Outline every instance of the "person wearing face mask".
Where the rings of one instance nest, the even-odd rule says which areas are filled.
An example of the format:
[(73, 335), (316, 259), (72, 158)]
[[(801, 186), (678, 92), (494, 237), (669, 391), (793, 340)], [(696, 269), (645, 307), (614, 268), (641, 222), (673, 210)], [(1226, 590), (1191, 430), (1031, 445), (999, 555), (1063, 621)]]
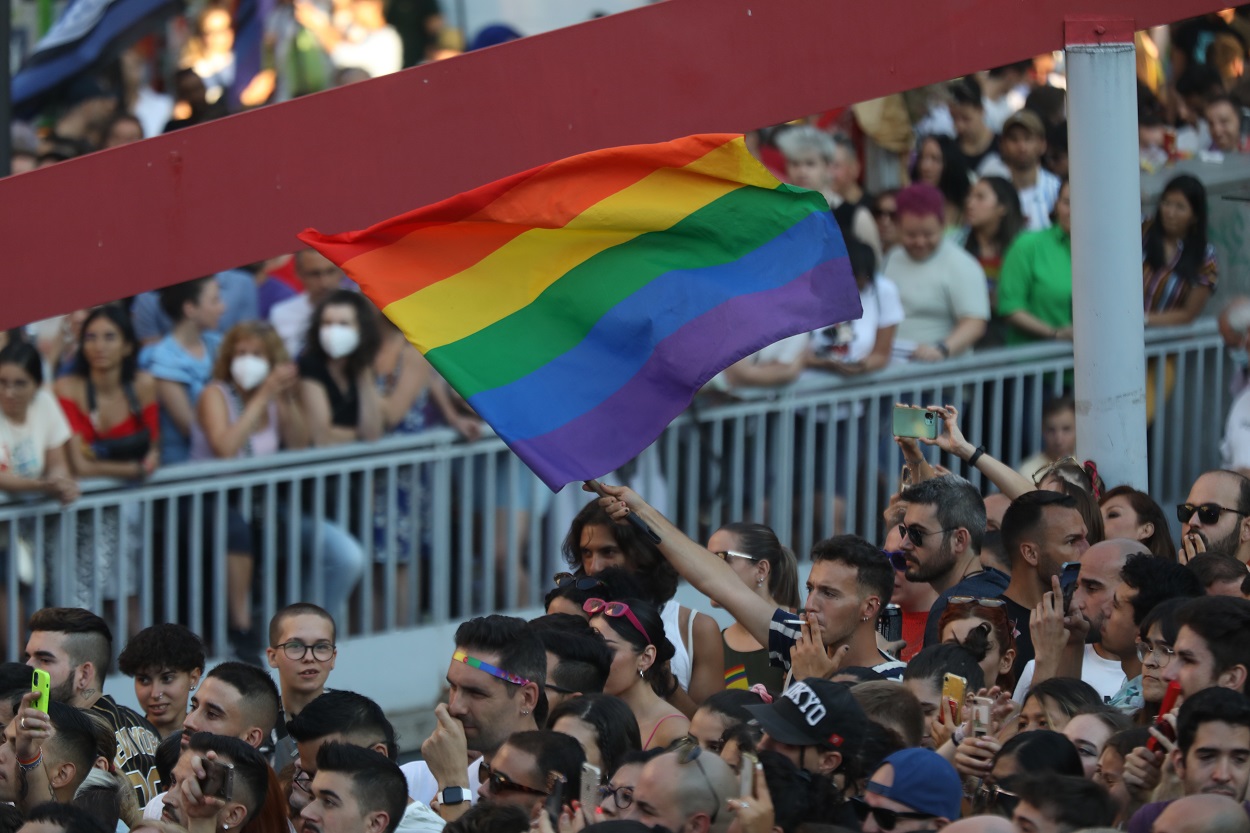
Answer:
[(304, 349), (299, 359), (299, 371), (302, 379), (301, 398), (308, 416), (313, 444), (318, 447), (381, 438), (384, 427), (382, 398), (377, 389), (372, 363), (379, 349), (380, 339), (374, 308), (362, 295), (346, 290), (337, 290), (322, 301), (314, 311)]
[[(299, 377), (282, 341), (272, 327), (257, 321), (236, 325), (223, 337), (211, 379), (198, 404), (198, 418), (192, 433), (192, 460), (269, 456), (281, 449), (307, 448), (311, 434), (299, 390)], [(350, 593), (363, 570), (363, 553), (358, 542), (340, 526), (302, 513), (299, 530), (302, 556), (306, 564), (315, 563), (313, 548), (319, 532), (324, 550), (323, 564), (325, 597), (320, 603), (335, 612)], [(246, 553), (246, 560), (230, 561), (227, 569), (232, 627), (250, 631), (250, 603), (252, 531), (236, 504), (227, 510), (228, 553)], [(304, 598), (312, 598), (311, 570), (303, 571), (306, 584)], [(278, 552), (287, 552), (283, 537), (288, 531), (280, 528)], [(285, 510), (279, 507), (279, 517), (286, 517)]]

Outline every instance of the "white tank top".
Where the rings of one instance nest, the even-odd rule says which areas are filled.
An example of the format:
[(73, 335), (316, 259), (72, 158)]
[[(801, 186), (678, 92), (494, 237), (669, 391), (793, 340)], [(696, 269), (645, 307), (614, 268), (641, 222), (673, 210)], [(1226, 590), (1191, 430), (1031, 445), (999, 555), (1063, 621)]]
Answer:
[[(693, 643), (692, 632), (695, 613), (692, 609), (689, 615), (687, 633), (683, 636), (680, 629), (680, 615), (681, 607), (675, 600), (671, 599), (661, 608), (660, 613), (666, 636), (673, 645), (675, 653), (670, 662), (670, 670), (680, 686), (689, 692), (693, 660)], [(692, 647), (687, 649), (687, 643)]]

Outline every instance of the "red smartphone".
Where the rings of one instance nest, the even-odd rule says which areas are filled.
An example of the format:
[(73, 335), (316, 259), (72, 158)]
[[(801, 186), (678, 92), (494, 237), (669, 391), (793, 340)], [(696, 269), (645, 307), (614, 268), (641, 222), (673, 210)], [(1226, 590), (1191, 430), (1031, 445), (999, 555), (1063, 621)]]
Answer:
[[(1168, 684), (1154, 727), (1172, 742), (1176, 740), (1173, 724), (1165, 719), (1166, 715), (1173, 709), (1180, 693), (1180, 684), (1178, 680), (1173, 680)], [(1147, 749), (1153, 752), (1158, 751), (1161, 745), (1157, 738), (1152, 735), (1147, 741)]]

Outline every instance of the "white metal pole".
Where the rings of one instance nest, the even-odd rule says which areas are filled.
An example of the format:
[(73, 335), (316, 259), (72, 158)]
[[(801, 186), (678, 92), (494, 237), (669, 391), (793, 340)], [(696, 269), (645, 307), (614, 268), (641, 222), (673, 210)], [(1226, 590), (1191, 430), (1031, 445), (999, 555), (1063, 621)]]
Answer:
[(1144, 490), (1148, 487), (1146, 417), (1143, 294), (1141, 271), (1140, 182), (1138, 155), (1135, 58), (1131, 21), (1068, 21), (1067, 30), (1068, 126), (1073, 269), (1073, 307), (1077, 444), (1080, 458), (1095, 460), (1108, 487), (1125, 483)]

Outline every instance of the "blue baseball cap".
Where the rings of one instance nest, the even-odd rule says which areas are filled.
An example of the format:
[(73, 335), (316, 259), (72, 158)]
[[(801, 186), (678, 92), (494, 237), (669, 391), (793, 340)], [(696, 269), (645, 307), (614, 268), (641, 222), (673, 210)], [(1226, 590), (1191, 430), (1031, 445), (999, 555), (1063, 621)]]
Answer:
[(890, 765), (893, 769), (893, 783), (888, 787), (870, 780), (867, 786), (868, 791), (910, 807), (913, 811), (953, 820), (960, 818), (963, 787), (957, 772), (947, 760), (931, 750), (923, 748), (906, 748), (887, 757), (880, 766)]

